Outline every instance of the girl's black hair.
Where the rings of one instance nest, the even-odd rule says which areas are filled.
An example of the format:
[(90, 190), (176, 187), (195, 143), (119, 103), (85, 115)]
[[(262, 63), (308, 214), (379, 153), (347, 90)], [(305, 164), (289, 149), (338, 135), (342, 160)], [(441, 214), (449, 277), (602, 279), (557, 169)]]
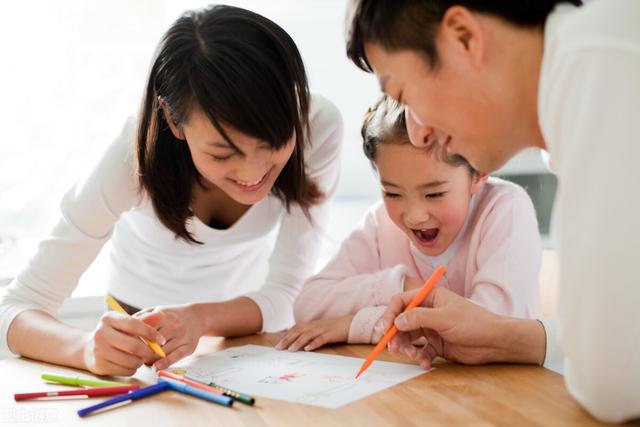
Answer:
[[(376, 168), (377, 148), (382, 144), (411, 144), (406, 126), (405, 107), (387, 95), (383, 95), (365, 114), (361, 131), (363, 142), (363, 151), (375, 170)], [(472, 176), (478, 173), (463, 156), (449, 153), (441, 144), (433, 143), (422, 149), (427, 154), (435, 155), (437, 159), (455, 167), (464, 166)]]
[(284, 202), (287, 212), (293, 203), (299, 205), (307, 216), (309, 207), (319, 202), (323, 195), (306, 173), (304, 161), (304, 145), (309, 142), (309, 111), (310, 97), (304, 65), (295, 43), (283, 29), (265, 17), (244, 9), (217, 4), (204, 9), (185, 12), (169, 29), (160, 42), (153, 60), (140, 112), (137, 139), (137, 164), (141, 190), (147, 193), (161, 222), (179, 238), (198, 244), (186, 228), (186, 222), (193, 214), (191, 207), (194, 185), (202, 185), (202, 180), (193, 163), (188, 145), (174, 136), (162, 114), (165, 108), (176, 126), (181, 127), (188, 119), (193, 108), (201, 108), (218, 132), (233, 146), (222, 126), (229, 127), (267, 143), (275, 150), (282, 149), (295, 132), (296, 141), (294, 152), (275, 182), (272, 193)]

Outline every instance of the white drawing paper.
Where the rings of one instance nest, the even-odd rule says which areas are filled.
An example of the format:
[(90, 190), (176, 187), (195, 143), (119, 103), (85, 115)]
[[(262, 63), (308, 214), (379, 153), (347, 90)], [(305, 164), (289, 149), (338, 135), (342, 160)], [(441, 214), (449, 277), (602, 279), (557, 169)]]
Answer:
[(365, 359), (309, 352), (297, 352), (279, 351), (274, 348), (254, 345), (245, 345), (202, 356), (190, 357), (167, 369), (166, 371), (181, 375), (190, 375), (246, 394), (330, 408), (337, 408), (425, 373), (422, 369), (415, 365), (380, 361), (375, 361), (356, 381), (355, 376)]

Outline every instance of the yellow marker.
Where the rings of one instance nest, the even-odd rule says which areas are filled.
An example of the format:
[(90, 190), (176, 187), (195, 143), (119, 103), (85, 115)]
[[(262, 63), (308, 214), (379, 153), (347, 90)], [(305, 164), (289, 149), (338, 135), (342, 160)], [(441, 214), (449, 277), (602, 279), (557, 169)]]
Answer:
[[(154, 341), (148, 340), (142, 337), (138, 337), (143, 341), (160, 357), (165, 358), (166, 355), (160, 345)], [(124, 314), (129, 315), (120, 305), (114, 298), (107, 294), (106, 299), (107, 305), (113, 310), (117, 311)]]

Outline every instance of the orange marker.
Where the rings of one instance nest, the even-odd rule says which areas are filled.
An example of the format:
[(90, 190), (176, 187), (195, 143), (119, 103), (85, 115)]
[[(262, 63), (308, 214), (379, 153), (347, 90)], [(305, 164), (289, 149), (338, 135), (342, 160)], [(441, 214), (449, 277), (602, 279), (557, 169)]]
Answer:
[[(441, 277), (446, 271), (445, 267), (441, 265), (424, 284), (420, 290), (412, 299), (403, 312), (405, 313), (422, 303), (432, 289)], [(397, 332), (396, 326), (392, 325), (372, 351), (363, 364), (355, 377), (356, 379), (367, 369), (380, 353), (387, 345)]]

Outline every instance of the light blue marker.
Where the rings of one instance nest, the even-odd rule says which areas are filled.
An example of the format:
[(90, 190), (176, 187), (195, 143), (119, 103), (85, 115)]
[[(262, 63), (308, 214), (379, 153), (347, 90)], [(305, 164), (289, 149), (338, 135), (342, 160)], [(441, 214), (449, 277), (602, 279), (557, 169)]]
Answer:
[(208, 401), (228, 407), (232, 406), (233, 402), (233, 398), (220, 394), (212, 393), (185, 383), (160, 376), (158, 379), (159, 383), (157, 384), (165, 383), (169, 384), (170, 388), (175, 391), (201, 398)]

